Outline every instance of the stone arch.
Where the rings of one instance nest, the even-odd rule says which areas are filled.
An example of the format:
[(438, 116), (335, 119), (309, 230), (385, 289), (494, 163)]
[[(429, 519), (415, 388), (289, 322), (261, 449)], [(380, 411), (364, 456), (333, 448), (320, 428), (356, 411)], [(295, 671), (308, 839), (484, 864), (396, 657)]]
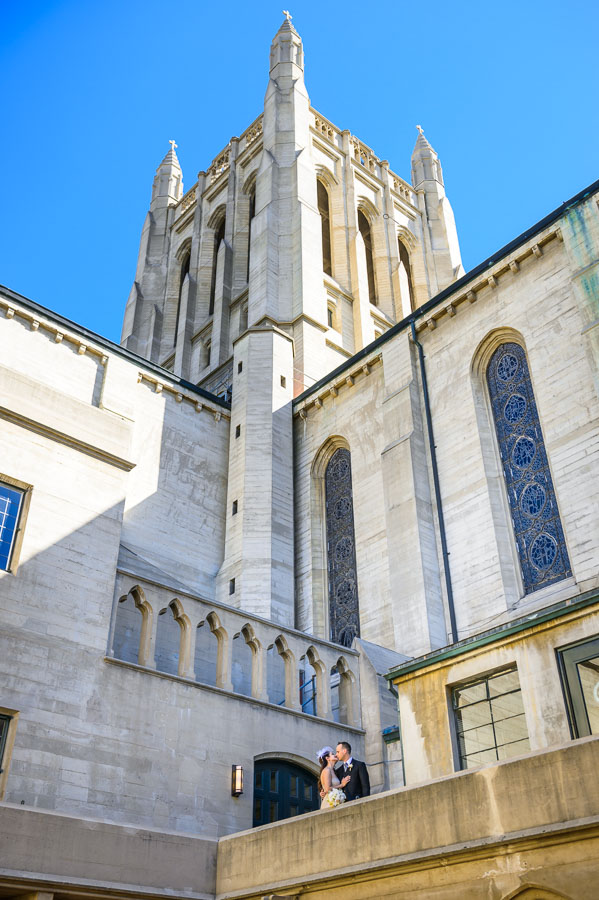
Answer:
[(279, 635), (273, 643), (273, 646), (282, 660), (284, 665), (284, 686), (285, 706), (288, 708), (297, 709), (301, 708), (298, 689), (298, 672), (296, 656), (290, 648), (284, 635)]
[(268, 695), (266, 687), (266, 664), (265, 651), (261, 641), (257, 636), (253, 627), (250, 623), (246, 623), (241, 630), (241, 634), (252, 652), (251, 665), (251, 696), (260, 699), (268, 700)]
[(356, 678), (344, 656), (340, 656), (336, 663), (336, 668), (339, 675), (339, 721), (344, 724), (355, 725), (356, 721), (357, 700), (356, 695)]
[(246, 623), (243, 627), (236, 631), (232, 636), (231, 673), (232, 688), (234, 692), (251, 697), (254, 680), (254, 662), (259, 643), (254, 638), (252, 626)]
[[(549, 458), (546, 450), (540, 413), (538, 409), (533, 377), (524, 340), (520, 332), (508, 327), (493, 329), (479, 344), (471, 361), (471, 379), (483, 459), (497, 541), (498, 555), (508, 606), (515, 604), (525, 595), (570, 576), (571, 570)], [(514, 454), (521, 444), (532, 449), (533, 455), (527, 464), (514, 463)], [(500, 372), (507, 359), (513, 362), (514, 374), (506, 378)], [(551, 554), (543, 553), (544, 563), (537, 559), (537, 550), (544, 539)], [(538, 535), (537, 520), (542, 513), (543, 521), (542, 531)], [(542, 501), (542, 510), (536, 508)]]
[(538, 886), (529, 885), (524, 887), (519, 887), (503, 896), (500, 900), (571, 900), (570, 896), (553, 890)]
[[(401, 228), (397, 238), (399, 259), (398, 266), (398, 272), (400, 295), (401, 310), (404, 317), (416, 308), (413, 274), (412, 258), (414, 246), (414, 240), (407, 228)], [(405, 235), (410, 234), (412, 240), (409, 242)]]
[(306, 657), (315, 672), (316, 690), (316, 715), (322, 718), (330, 718), (330, 693), (329, 674), (326, 665), (321, 659), (315, 647), (312, 645), (306, 649)]
[(213, 231), (217, 231), (220, 226), (226, 219), (226, 204), (220, 204), (211, 214), (207, 222), (207, 227)]
[(207, 619), (205, 617), (197, 623), (193, 668), (196, 679), (203, 684), (216, 685), (217, 677), (218, 638)]
[(260, 754), (254, 758), (254, 770), (252, 774), (253, 791), (252, 804), (254, 811), (253, 825), (257, 826), (318, 809), (320, 805), (317, 783), (317, 774), (314, 770), (314, 765), (296, 754), (285, 751)]
[(231, 679), (231, 639), (228, 631), (221, 622), (219, 616), (215, 611), (211, 611), (205, 618), (212, 632), (216, 637), (218, 641), (216, 671), (216, 686), (228, 690), (233, 690)]
[[(143, 590), (139, 585), (135, 585), (124, 595), (119, 598), (117, 607), (112, 649), (113, 655), (117, 658), (145, 666), (150, 664), (150, 647), (153, 619), (153, 610), (146, 598)], [(141, 618), (131, 619), (130, 611), (136, 616), (136, 610)], [(128, 609), (124, 605), (130, 598), (133, 602)]]
[(368, 220), (370, 226), (372, 227), (373, 221), (376, 218), (380, 215), (380, 211), (372, 201), (367, 197), (363, 195), (359, 195), (357, 198), (357, 204), (356, 211), (364, 214)]
[(212, 233), (211, 268), (209, 301), (208, 306), (208, 315), (210, 316), (214, 314), (217, 284), (217, 271), (219, 252), (221, 245), (225, 240), (226, 216), (226, 207), (222, 203), (212, 214), (209, 219), (207, 224), (209, 229)]
[(319, 180), (323, 181), (328, 188), (331, 188), (340, 185), (340, 181), (330, 168), (320, 164), (315, 165), (316, 176)]

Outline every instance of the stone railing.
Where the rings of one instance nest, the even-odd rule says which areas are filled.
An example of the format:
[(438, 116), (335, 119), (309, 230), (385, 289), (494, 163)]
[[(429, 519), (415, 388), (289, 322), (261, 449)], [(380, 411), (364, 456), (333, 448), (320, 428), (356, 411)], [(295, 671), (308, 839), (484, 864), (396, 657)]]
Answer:
[(371, 173), (376, 174), (377, 167), (380, 167), (380, 161), (370, 149), (356, 138), (353, 135), (350, 140), (351, 151), (356, 162), (362, 166)]
[(240, 151), (248, 147), (256, 141), (263, 133), (263, 116), (260, 116), (242, 134), (240, 138)]
[[(358, 653), (352, 650), (276, 624), (242, 611), (120, 572), (117, 576), (114, 622), (111, 633), (109, 656), (237, 694), (241, 693), (260, 701), (273, 703), (299, 713), (306, 712), (334, 721), (334, 699), (338, 701), (338, 720), (352, 726), (360, 726)], [(233, 643), (240, 638), (251, 650), (251, 670), (248, 674), (246, 690), (235, 690), (233, 683)], [(160, 621), (166, 624), (171, 616), (177, 624), (176, 648), (171, 657), (171, 668), (166, 670), (157, 663)], [(202, 680), (204, 662), (195, 650), (199, 628), (204, 628), (212, 634), (216, 648), (212, 681)], [(269, 698), (267, 662), (269, 651), (271, 660), (274, 654), (282, 659), (280, 699)], [(310, 684), (307, 711), (305, 684)], [(123, 637), (129, 634), (130, 646), (126, 649)]]
[(315, 113), (314, 122), (314, 126), (315, 130), (334, 143), (338, 135), (338, 133), (333, 125), (323, 117)]
[(176, 216), (179, 217), (189, 210), (194, 204), (196, 200), (196, 189), (197, 185), (194, 185), (182, 198), (179, 202), (176, 209)]
[(398, 176), (391, 172), (389, 172), (393, 189), (393, 190), (401, 196), (405, 200), (415, 206), (415, 202), (413, 194), (413, 188), (406, 182)]
[(211, 184), (215, 182), (218, 178), (228, 170), (230, 166), (230, 145), (228, 145), (213, 161), (207, 172), (208, 177)]

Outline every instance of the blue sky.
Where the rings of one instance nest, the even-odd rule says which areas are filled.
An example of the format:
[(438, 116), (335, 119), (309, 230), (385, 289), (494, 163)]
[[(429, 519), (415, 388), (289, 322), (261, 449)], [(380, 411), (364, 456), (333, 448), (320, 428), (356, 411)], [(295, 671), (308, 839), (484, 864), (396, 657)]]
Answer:
[[(114, 340), (119, 340), (124, 305), (134, 277), (140, 233), (149, 200), (153, 175), (172, 138), (176, 139), (186, 189), (224, 146), (261, 112), (268, 74), (269, 43), (283, 18), (279, 4), (175, 0), (169, 5), (151, 0), (28, 0), (4, 0), (0, 5), (0, 59), (2, 63), (2, 136), (3, 214), (0, 220), (0, 283)], [(453, 206), (466, 270), (472, 267), (599, 176), (596, 42), (599, 8), (595, 2), (504, 2), (500, 4), (429, 2), (326, 3), (303, 0), (292, 5), (293, 22), (304, 40), (306, 84), (313, 105), (341, 128), (349, 128), (405, 179), (410, 179), (410, 157), (420, 124), (441, 158), (448, 195)]]

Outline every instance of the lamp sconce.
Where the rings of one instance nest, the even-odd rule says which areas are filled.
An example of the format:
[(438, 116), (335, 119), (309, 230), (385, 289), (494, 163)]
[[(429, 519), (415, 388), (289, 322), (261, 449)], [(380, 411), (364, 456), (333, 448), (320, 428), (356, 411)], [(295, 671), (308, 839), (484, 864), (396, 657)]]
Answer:
[(233, 797), (239, 797), (243, 792), (243, 766), (232, 764), (232, 772), (231, 793)]

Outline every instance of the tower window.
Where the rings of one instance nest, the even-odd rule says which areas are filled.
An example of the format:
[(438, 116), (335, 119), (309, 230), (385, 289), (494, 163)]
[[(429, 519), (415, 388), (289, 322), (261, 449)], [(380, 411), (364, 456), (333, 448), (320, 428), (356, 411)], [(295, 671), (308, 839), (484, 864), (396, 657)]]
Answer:
[(209, 315), (214, 314), (214, 308), (216, 292), (216, 281), (218, 257), (218, 252), (221, 244), (225, 236), (225, 218), (223, 218), (217, 228), (214, 235), (214, 242), (212, 266), (211, 283), (209, 306)]
[(232, 504), (232, 515), (236, 515), (238, 512), (238, 501), (236, 500), (234, 500)]
[(371, 229), (368, 220), (362, 211), (358, 210), (358, 227), (363, 240), (365, 252), (365, 258), (367, 274), (368, 290), (369, 300), (372, 304), (377, 305), (375, 282), (374, 263), (372, 245)]
[(240, 437), (241, 431), (241, 426), (242, 425), (238, 424), (235, 429), (235, 437), (238, 438)]
[(322, 245), (323, 265), (323, 270), (327, 275), (332, 276), (331, 242), (330, 213), (329, 197), (328, 192), (324, 184), (319, 180), (317, 180), (317, 196), (318, 208), (321, 219)]
[(189, 251), (185, 256), (181, 265), (179, 289), (177, 305), (176, 318), (173, 339), (173, 345), (176, 344), (179, 325), (182, 293), (185, 279), (189, 274), (191, 253)]
[(400, 292), (402, 302), (405, 296), (410, 302), (404, 306), (404, 313), (407, 306), (410, 310), (414, 310), (414, 299), (410, 259), (407, 249), (401, 240), (398, 238), (399, 260), (399, 270)]
[(229, 582), (229, 595), (231, 595), (235, 593), (236, 586), (235, 583), (235, 578), (231, 578)]
[(525, 351), (519, 344), (511, 342), (501, 345), (492, 356), (487, 371), (487, 378), (491, 403), (525, 592), (529, 593), (563, 579), (571, 574), (571, 570), (531, 381)]
[(249, 195), (248, 229), (247, 263), (247, 280), (249, 284), (250, 268), (251, 242), (252, 221), (255, 216), (256, 192), (255, 183)]

